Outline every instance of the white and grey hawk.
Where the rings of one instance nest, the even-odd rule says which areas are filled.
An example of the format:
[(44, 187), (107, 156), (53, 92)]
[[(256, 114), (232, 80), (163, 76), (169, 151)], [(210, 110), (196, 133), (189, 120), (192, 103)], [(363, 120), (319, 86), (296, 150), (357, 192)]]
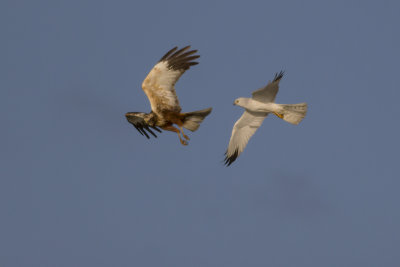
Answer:
[(234, 104), (244, 108), (245, 110), (242, 116), (235, 124), (233, 128), (227, 151), (226, 150), (224, 163), (228, 166), (231, 165), (244, 150), (249, 140), (256, 131), (261, 125), (263, 121), (269, 113), (273, 113), (280, 118), (292, 124), (298, 124), (305, 117), (307, 110), (307, 103), (293, 104), (279, 104), (275, 103), (275, 98), (279, 88), (279, 83), (283, 76), (284, 72), (282, 70), (280, 73), (276, 73), (272, 82), (270, 82), (264, 87), (257, 90), (252, 93), (252, 98), (239, 98), (235, 100)]

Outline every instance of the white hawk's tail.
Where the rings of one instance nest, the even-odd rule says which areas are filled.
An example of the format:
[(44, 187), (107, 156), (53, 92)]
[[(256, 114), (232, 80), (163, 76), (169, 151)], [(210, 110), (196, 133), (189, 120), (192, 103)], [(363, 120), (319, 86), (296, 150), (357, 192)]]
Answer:
[(280, 105), (283, 109), (283, 115), (282, 119), (290, 123), (295, 125), (299, 124), (306, 115), (307, 111), (307, 103), (301, 103), (297, 104), (280, 104)]

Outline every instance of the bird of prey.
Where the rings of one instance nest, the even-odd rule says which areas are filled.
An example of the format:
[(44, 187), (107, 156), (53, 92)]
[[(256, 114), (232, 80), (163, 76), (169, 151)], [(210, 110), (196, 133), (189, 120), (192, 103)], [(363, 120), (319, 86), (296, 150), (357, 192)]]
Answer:
[(251, 137), (261, 125), (266, 116), (270, 113), (274, 114), (278, 117), (292, 124), (298, 125), (305, 116), (307, 111), (307, 103), (293, 104), (279, 104), (275, 103), (275, 98), (279, 88), (279, 83), (283, 76), (284, 72), (282, 70), (280, 73), (276, 73), (272, 82), (270, 82), (264, 87), (257, 90), (252, 93), (252, 98), (239, 98), (234, 101), (234, 104), (244, 108), (245, 110), (242, 116), (235, 124), (233, 128), (227, 151), (226, 150), (224, 163), (228, 166), (232, 164), (243, 151)]
[[(151, 105), (151, 113), (133, 112), (129, 112), (125, 114), (128, 121), (138, 130), (140, 134), (144, 135), (149, 139), (147, 131), (156, 138), (157, 136), (151, 129), (161, 133), (161, 129), (168, 131), (176, 132), (182, 145), (187, 145), (189, 138), (183, 131), (183, 127), (194, 132), (199, 128), (200, 124), (204, 119), (211, 112), (212, 108), (186, 113), (181, 113), (181, 108), (175, 90), (174, 86), (183, 73), (192, 66), (198, 64), (198, 62), (192, 61), (200, 57), (199, 55), (194, 55), (198, 50), (190, 50), (190, 45), (178, 50), (178, 47), (174, 47), (165, 54), (152, 69), (142, 83), (142, 88), (149, 100)], [(174, 127), (173, 124), (176, 124), (179, 128)]]

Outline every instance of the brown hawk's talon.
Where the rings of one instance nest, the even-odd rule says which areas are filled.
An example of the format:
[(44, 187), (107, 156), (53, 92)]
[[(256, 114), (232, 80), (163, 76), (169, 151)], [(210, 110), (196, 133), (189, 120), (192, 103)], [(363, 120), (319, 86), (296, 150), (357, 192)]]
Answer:
[(187, 140), (190, 140), (190, 138), (182, 132), (182, 136)]
[(180, 139), (181, 144), (185, 146), (189, 145), (188, 144), (188, 142), (182, 139)]

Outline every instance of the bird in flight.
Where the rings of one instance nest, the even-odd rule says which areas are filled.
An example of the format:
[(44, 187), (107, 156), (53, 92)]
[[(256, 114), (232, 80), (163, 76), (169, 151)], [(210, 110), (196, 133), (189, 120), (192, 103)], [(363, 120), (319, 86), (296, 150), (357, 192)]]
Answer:
[[(160, 129), (177, 133), (180, 141), (182, 145), (187, 145), (189, 138), (183, 131), (183, 127), (193, 132), (197, 130), (206, 116), (210, 114), (212, 108), (209, 108), (197, 111), (185, 113), (181, 113), (181, 108), (174, 88), (175, 84), (185, 71), (199, 62), (192, 61), (200, 57), (199, 55), (194, 55), (198, 50), (190, 50), (190, 45), (178, 50), (178, 47), (174, 47), (166, 53), (152, 69), (142, 83), (142, 88), (149, 100), (151, 105), (151, 113), (133, 112), (129, 112), (125, 114), (127, 119), (140, 133), (150, 139), (149, 135), (146, 131), (155, 137), (157, 137), (152, 129), (161, 133)], [(175, 124), (179, 127), (179, 129), (172, 125)]]
[(231, 165), (244, 150), (249, 140), (256, 131), (261, 125), (263, 121), (269, 113), (273, 113), (278, 117), (292, 124), (298, 125), (305, 116), (307, 111), (307, 103), (293, 104), (279, 104), (275, 103), (275, 98), (279, 88), (279, 83), (283, 76), (284, 72), (282, 70), (280, 73), (276, 73), (273, 81), (269, 83), (264, 87), (252, 92), (252, 98), (237, 98), (234, 102), (234, 104), (244, 108), (245, 110), (242, 116), (235, 124), (233, 128), (227, 151), (225, 153), (225, 158), (224, 162), (226, 166)]

